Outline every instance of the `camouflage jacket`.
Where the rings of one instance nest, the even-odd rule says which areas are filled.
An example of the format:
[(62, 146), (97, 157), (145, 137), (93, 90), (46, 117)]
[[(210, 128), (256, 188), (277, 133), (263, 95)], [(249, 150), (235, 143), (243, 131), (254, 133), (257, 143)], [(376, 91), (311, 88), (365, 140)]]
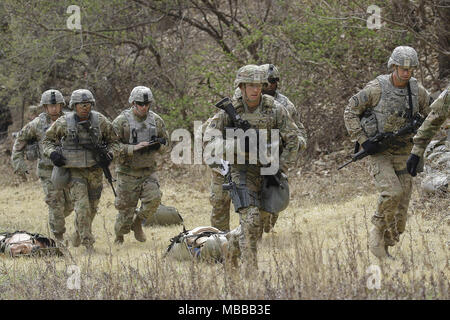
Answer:
[(450, 116), (450, 96), (449, 92), (450, 88), (450, 87), (443, 91), (439, 97), (435, 100), (431, 106), (431, 111), (420, 128), (419, 127), (417, 134), (413, 137), (414, 144), (413, 148), (411, 152), (412, 153), (420, 157), (422, 157), (425, 150), (427, 146), (430, 142), (433, 137), (437, 132), (441, 126)]
[[(165, 138), (167, 142), (166, 145), (162, 145), (157, 151), (150, 151), (140, 150), (134, 153), (134, 144), (130, 144), (130, 125), (126, 115), (126, 112), (133, 116), (135, 121), (138, 123), (144, 122), (147, 118), (141, 118), (135, 115), (130, 107), (130, 109), (124, 110), (112, 123), (115, 130), (120, 140), (120, 147), (117, 159), (119, 164), (116, 168), (116, 172), (119, 172), (134, 176), (148, 175), (156, 170), (156, 162), (154, 156), (155, 153), (161, 155), (169, 151), (170, 147), (169, 135), (166, 129), (163, 119), (158, 115), (152, 111), (149, 111), (149, 114), (154, 117), (157, 135), (156, 136), (160, 138)], [(143, 167), (137, 168), (132, 166), (133, 158), (138, 157), (146, 156), (145, 152), (150, 152), (150, 157), (148, 163), (148, 167)]]
[[(366, 111), (371, 110), (378, 105), (382, 96), (382, 88), (378, 79), (381, 77), (387, 77), (390, 75), (383, 75), (374, 80), (370, 81), (364, 88), (355, 95), (349, 99), (349, 102), (344, 111), (344, 119), (345, 125), (352, 141), (361, 144), (367, 140), (368, 138), (361, 125), (360, 119)], [(426, 116), (429, 112), (430, 96), (426, 89), (421, 84), (417, 82), (418, 88), (418, 93), (416, 98), (418, 111), (422, 116)], [(390, 148), (388, 151), (399, 154), (406, 154), (410, 152), (412, 145), (410, 138), (413, 136), (403, 137), (401, 141), (405, 143), (405, 146), (400, 148)], [(391, 128), (392, 131), (400, 129), (400, 125)], [(402, 120), (406, 122), (408, 120), (404, 119)]]
[[(52, 125), (47, 131), (45, 137), (43, 141), (44, 153), (45, 156), (49, 157), (52, 152), (57, 150), (62, 139), (66, 138), (68, 136), (67, 123), (66, 117), (70, 116), (72, 112), (66, 114), (55, 121)], [(111, 123), (105, 116), (98, 112), (98, 124), (100, 131), (100, 141), (106, 145), (107, 151), (112, 153), (116, 157), (119, 151), (120, 146), (118, 137)]]
[(43, 151), (43, 140), (45, 136), (45, 131), (51, 126), (51, 117), (45, 112), (36, 117), (20, 130), (14, 143), (11, 158), (12, 164), (15, 172), (23, 173), (28, 170), (24, 160), (26, 147), (37, 142), (38, 151), (37, 174), (40, 177), (50, 177), (53, 168), (53, 164), (48, 157), (44, 156)]
[[(237, 113), (244, 119), (248, 119), (250, 124), (259, 123), (259, 127), (269, 129), (278, 129), (280, 136), (280, 150), (282, 147), (282, 152), (279, 158), (280, 164), (280, 168), (287, 173), (287, 169), (295, 164), (299, 147), (302, 139), (306, 142), (306, 137), (299, 135), (299, 129), (286, 110), (282, 105), (275, 101), (273, 97), (268, 95), (263, 95), (259, 106), (251, 112), (245, 112), (245, 107), (242, 98), (234, 99), (232, 101)], [(222, 110), (214, 115), (205, 131), (205, 135), (211, 135), (211, 131), (216, 129), (225, 134), (225, 128), (233, 126), (230, 117)], [(260, 166), (260, 164), (255, 165), (247, 165), (251, 167)], [(237, 165), (232, 164), (232, 167)]]
[[(307, 145), (307, 134), (305, 129), (301, 121), (299, 112), (295, 106), (286, 96), (281, 94), (277, 89), (274, 97), (275, 101), (279, 102), (286, 110), (299, 129), (298, 134), (300, 140), (300, 144), (299, 151), (305, 150)], [(242, 95), (240, 88), (236, 88), (233, 98), (235, 100), (239, 99)]]

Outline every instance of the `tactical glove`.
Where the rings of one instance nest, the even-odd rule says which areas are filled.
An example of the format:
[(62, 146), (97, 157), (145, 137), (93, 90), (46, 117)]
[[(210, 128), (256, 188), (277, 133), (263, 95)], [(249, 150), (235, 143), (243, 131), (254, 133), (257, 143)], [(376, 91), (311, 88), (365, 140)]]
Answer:
[(421, 158), (414, 154), (410, 154), (410, 155), (406, 163), (408, 173), (412, 176), (415, 177), (417, 174), (417, 167)]
[(367, 154), (371, 155), (375, 154), (379, 152), (379, 147), (380, 147), (378, 143), (370, 140), (367, 140), (361, 144), (362, 148), (367, 152)]
[(66, 158), (60, 153), (56, 151), (54, 151), (50, 154), (50, 158), (52, 162), (55, 166), (60, 167), (64, 165), (65, 165), (66, 161), (65, 163)]
[(166, 145), (166, 143), (167, 143), (165, 138), (158, 138), (154, 136), (151, 139), (152, 143), (154, 141), (156, 142), (157, 140), (157, 143), (155, 143), (149, 146), (148, 149), (148, 150), (152, 150), (155, 151), (160, 149), (161, 145), (162, 144)]

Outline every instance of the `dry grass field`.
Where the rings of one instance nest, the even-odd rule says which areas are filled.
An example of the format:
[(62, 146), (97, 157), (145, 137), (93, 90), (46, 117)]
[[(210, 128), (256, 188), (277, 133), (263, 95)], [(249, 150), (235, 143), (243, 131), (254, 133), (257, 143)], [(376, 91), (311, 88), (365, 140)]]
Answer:
[[(84, 247), (70, 248), (65, 257), (21, 258), (0, 257), (0, 299), (269, 299), (449, 299), (450, 280), (450, 226), (448, 215), (450, 209), (448, 197), (427, 198), (420, 195), (415, 187), (406, 231), (399, 244), (390, 251), (397, 260), (380, 262), (369, 253), (367, 241), (370, 217), (376, 205), (377, 195), (371, 180), (361, 162), (339, 172), (335, 170), (311, 176), (301, 172), (291, 176), (291, 202), (287, 210), (281, 214), (274, 231), (264, 235), (259, 247), (259, 270), (249, 279), (237, 272), (231, 273), (225, 270), (223, 265), (200, 262), (179, 262), (163, 257), (170, 238), (181, 232), (182, 226), (145, 228), (147, 243), (138, 243), (130, 233), (125, 239), (125, 244), (119, 247), (113, 244), (114, 236), (113, 227), (116, 215), (113, 195), (108, 185), (104, 186), (98, 214), (93, 223), (96, 253), (87, 256)], [(48, 235), (47, 211), (39, 181), (30, 181), (19, 185), (5, 165), (0, 178), (3, 186), (0, 190), (0, 231), (26, 230)], [(184, 219), (187, 229), (209, 224), (209, 174), (205, 168), (199, 166), (161, 177), (164, 204), (177, 207)], [(69, 289), (73, 282), (73, 264), (80, 269), (80, 289)], [(66, 221), (68, 235), (74, 230), (72, 213)], [(232, 228), (238, 224), (237, 214), (232, 213)], [(378, 285), (373, 279), (376, 274), (380, 271)]]

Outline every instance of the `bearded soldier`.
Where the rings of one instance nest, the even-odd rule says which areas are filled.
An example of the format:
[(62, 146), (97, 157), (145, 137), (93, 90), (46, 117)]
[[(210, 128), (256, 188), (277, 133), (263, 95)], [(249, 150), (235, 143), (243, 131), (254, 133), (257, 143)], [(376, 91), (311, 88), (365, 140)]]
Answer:
[(72, 93), (69, 105), (75, 111), (66, 114), (58, 119), (47, 131), (44, 141), (44, 154), (50, 158), (55, 166), (68, 168), (70, 172), (70, 180), (69, 185), (71, 197), (74, 203), (76, 216), (75, 221), (75, 232), (72, 239), (73, 246), (85, 245), (88, 253), (93, 252), (94, 237), (92, 233), (92, 223), (96, 214), (103, 186), (102, 167), (108, 167), (113, 157), (119, 148), (118, 138), (110, 121), (100, 113), (92, 110), (95, 105), (95, 98), (90, 91), (85, 89), (78, 89)]
[(412, 132), (395, 138), (389, 145), (388, 149), (380, 152), (381, 144), (370, 139), (380, 133), (390, 133), (395, 132), (415, 122), (418, 117), (428, 114), (429, 110), (430, 97), (425, 88), (411, 75), (418, 65), (418, 59), (416, 51), (412, 48), (407, 46), (400, 46), (395, 48), (388, 62), (388, 69), (393, 70), (391, 74), (381, 75), (369, 83), (358, 93), (350, 99), (344, 113), (344, 121), (352, 141), (359, 143), (370, 156), (371, 172), (380, 195), (376, 211), (371, 220), (373, 226), (370, 231), (369, 238), (369, 249), (378, 258), (391, 257), (388, 252), (388, 246), (394, 246), (405, 229), (407, 217), (407, 212), (411, 194), (412, 181), (405, 168), (405, 162), (412, 148)]
[[(150, 109), (154, 101), (151, 90), (143, 86), (137, 86), (132, 91), (129, 98), (130, 108), (124, 111), (112, 122), (121, 142), (121, 146), (118, 158), (119, 163), (116, 169), (117, 175), (117, 197), (115, 201), (115, 207), (119, 211), (115, 224), (116, 244), (122, 244), (124, 240), (124, 235), (133, 230), (135, 238), (141, 242), (146, 242), (146, 236), (142, 229), (142, 220), (151, 220), (161, 202), (161, 193), (156, 172), (156, 158), (168, 150), (168, 136), (163, 119)], [(141, 199), (141, 205), (139, 209), (135, 208)]]
[(413, 139), (414, 145), (410, 155), (407, 161), (407, 169), (411, 176), (416, 176), (420, 157), (421, 159), (428, 144), (444, 122), (450, 117), (450, 96), (449, 94), (450, 86), (448, 86), (433, 103), (430, 107), (431, 111)]
[(58, 241), (63, 241), (63, 236), (66, 230), (65, 225), (65, 218), (73, 211), (73, 206), (67, 189), (59, 190), (52, 185), (51, 178), (53, 164), (49, 158), (44, 155), (43, 148), (43, 140), (46, 132), (53, 122), (63, 115), (62, 109), (65, 102), (62, 93), (57, 90), (51, 89), (46, 91), (42, 94), (39, 106), (44, 108), (44, 112), (41, 113), (25, 126), (18, 134), (13, 147), (11, 158), (15, 173), (23, 176), (29, 172), (24, 160), (25, 152), (27, 146), (35, 146), (37, 151), (38, 158), (37, 167), (37, 174), (40, 179), (45, 195), (45, 201), (48, 206), (50, 230)]
[[(279, 158), (279, 172), (286, 177), (287, 171), (295, 162), (300, 142), (297, 127), (285, 109), (270, 96), (261, 94), (263, 84), (267, 82), (267, 75), (261, 67), (254, 65), (247, 65), (238, 70), (235, 82), (235, 87), (239, 87), (242, 93), (240, 98), (232, 100), (236, 112), (242, 120), (247, 120), (252, 129), (269, 129), (278, 129), (280, 140), (283, 150)], [(237, 259), (242, 249), (243, 259), (247, 272), (257, 268), (257, 241), (262, 235), (263, 222), (270, 213), (266, 212), (261, 205), (261, 193), (263, 180), (261, 159), (255, 164), (250, 164), (249, 158), (253, 148), (245, 142), (245, 163), (241, 164), (233, 161), (231, 165), (231, 185), (238, 186), (232, 190), (231, 195), (235, 210), (239, 214), (240, 226), (232, 233), (234, 237), (230, 244), (231, 262), (236, 267)], [(224, 135), (226, 127), (233, 127), (233, 121), (227, 113), (220, 111), (212, 119), (206, 130), (205, 135), (215, 136), (213, 131), (217, 130)], [(239, 151), (234, 151), (235, 155), (243, 150)], [(213, 168), (217, 163), (209, 165)], [(211, 140), (214, 144), (215, 137)]]

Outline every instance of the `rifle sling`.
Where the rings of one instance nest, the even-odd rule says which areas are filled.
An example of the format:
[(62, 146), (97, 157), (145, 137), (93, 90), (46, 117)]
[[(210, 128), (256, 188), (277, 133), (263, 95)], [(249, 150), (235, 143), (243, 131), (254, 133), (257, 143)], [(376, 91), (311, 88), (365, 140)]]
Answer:
[(412, 96), (410, 84), (409, 80), (407, 84), (408, 98), (408, 104), (409, 106), (407, 116), (411, 124), (413, 124), (413, 107)]

